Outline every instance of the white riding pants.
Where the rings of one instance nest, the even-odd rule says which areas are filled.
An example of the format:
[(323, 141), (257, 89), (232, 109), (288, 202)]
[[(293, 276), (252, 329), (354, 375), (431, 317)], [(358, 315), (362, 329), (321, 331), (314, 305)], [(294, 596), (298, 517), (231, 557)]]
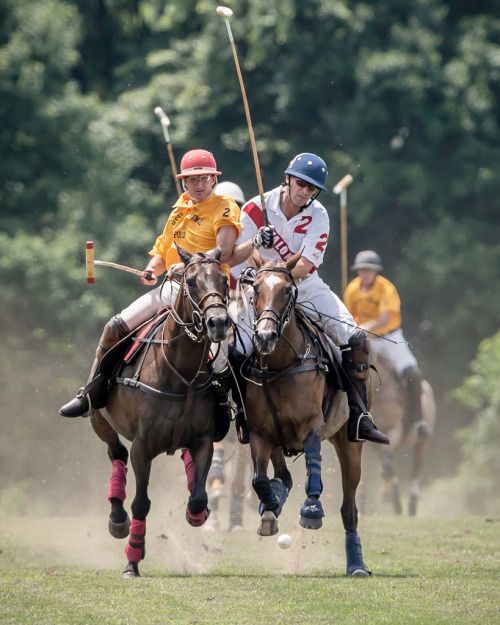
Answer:
[(370, 343), (374, 353), (383, 357), (390, 363), (397, 375), (401, 375), (406, 368), (418, 366), (417, 361), (414, 355), (405, 339), (401, 328), (387, 334), (383, 337), (377, 338), (370, 335)]

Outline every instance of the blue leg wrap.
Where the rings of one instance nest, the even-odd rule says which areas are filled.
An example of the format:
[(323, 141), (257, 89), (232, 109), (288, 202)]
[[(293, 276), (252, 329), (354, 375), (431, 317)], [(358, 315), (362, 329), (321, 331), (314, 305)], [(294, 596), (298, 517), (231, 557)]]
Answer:
[(305, 490), (308, 497), (318, 497), (321, 495), (323, 488), (321, 477), (321, 443), (319, 437), (316, 433), (311, 432), (304, 441), (304, 450), (307, 474), (307, 478)]
[[(274, 513), (278, 518), (282, 510), (284, 504), (288, 496), (289, 492), (288, 488), (284, 485), (282, 480), (279, 478), (272, 478), (270, 482), (271, 489), (274, 496), (274, 501), (278, 504), (276, 508), (272, 508)], [(265, 510), (270, 508), (266, 506), (261, 502), (259, 505), (259, 514), (262, 515)]]
[(356, 531), (346, 531), (345, 543), (346, 559), (347, 564), (346, 567), (346, 574), (351, 576), (357, 572), (363, 571), (368, 575), (372, 574), (367, 569), (363, 561), (362, 548), (360, 538)]

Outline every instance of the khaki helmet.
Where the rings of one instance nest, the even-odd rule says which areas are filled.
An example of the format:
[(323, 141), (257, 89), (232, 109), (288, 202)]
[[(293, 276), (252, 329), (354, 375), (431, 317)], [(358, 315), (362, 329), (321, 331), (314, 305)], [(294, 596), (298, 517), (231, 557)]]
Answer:
[(354, 271), (361, 269), (371, 269), (379, 272), (383, 269), (381, 257), (374, 251), (370, 250), (361, 251), (355, 256), (354, 263), (351, 267), (351, 270)]
[(232, 197), (240, 206), (245, 203), (245, 199), (244, 194), (241, 188), (236, 184), (232, 182), (228, 181), (224, 181), (217, 184), (214, 189), (214, 193), (218, 195), (224, 195)]

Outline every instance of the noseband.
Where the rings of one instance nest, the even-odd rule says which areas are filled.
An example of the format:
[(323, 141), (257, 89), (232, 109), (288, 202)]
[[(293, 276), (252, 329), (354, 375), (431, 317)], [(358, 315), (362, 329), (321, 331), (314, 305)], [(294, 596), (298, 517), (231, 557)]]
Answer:
[[(228, 297), (225, 297), (220, 293), (216, 291), (210, 291), (206, 293), (200, 298), (198, 302), (194, 299), (190, 291), (189, 286), (185, 277), (187, 269), (192, 266), (202, 264), (216, 263), (220, 268), (221, 264), (219, 260), (214, 258), (205, 258), (198, 260), (192, 260), (186, 265), (182, 274), (182, 287), (184, 296), (190, 304), (192, 309), (192, 326), (199, 338), (203, 330), (205, 316), (208, 310), (212, 308), (220, 308), (227, 311)], [(209, 304), (203, 308), (203, 303), (210, 297), (218, 298), (218, 301)]]
[[(256, 277), (260, 272), (282, 273), (289, 277), (293, 288), (286, 305), (280, 314), (273, 308), (269, 306), (265, 307), (259, 316), (254, 320), (254, 332), (255, 332), (258, 324), (264, 320), (268, 320), (275, 323), (278, 336), (281, 336), (284, 329), (289, 322), (291, 313), (295, 305), (297, 298), (298, 289), (290, 269), (283, 267), (262, 267), (257, 272)], [(254, 313), (256, 313), (255, 308), (255, 297), (254, 300)]]

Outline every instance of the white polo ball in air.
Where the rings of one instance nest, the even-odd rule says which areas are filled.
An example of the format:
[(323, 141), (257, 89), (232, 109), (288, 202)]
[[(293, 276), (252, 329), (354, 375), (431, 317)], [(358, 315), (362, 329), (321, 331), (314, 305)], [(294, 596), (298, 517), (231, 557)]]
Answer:
[(286, 534), (282, 534), (278, 536), (277, 542), (278, 546), (283, 549), (287, 549), (291, 547), (292, 543), (292, 539), (290, 535)]

